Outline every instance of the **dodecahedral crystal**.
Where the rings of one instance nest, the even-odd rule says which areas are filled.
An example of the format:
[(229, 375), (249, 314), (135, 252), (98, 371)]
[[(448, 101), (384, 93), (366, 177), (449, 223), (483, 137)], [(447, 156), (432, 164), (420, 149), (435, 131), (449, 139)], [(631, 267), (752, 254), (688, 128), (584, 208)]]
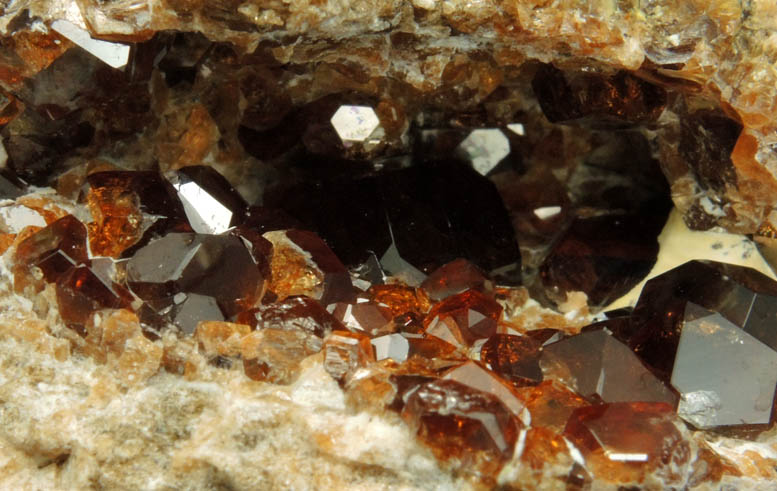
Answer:
[(393, 333), (380, 336), (372, 339), (370, 343), (374, 346), (376, 360), (392, 359), (397, 362), (403, 362), (408, 358), (409, 350), (409, 343), (407, 339), (400, 334)]
[(583, 396), (601, 400), (608, 403), (617, 402), (662, 402), (673, 406), (677, 399), (676, 395), (648, 370), (631, 350), (604, 329), (600, 329), (579, 334), (545, 346), (542, 355), (543, 367), (557, 363), (563, 364), (569, 372), (570, 377), (563, 377), (562, 381), (568, 384)]
[(57, 302), (60, 314), (66, 325), (80, 333), (84, 333), (84, 326), (94, 311), (104, 308), (129, 308), (133, 297), (120, 285), (101, 278), (92, 271), (89, 265), (85, 264), (71, 268), (57, 279), (56, 288)]
[(431, 447), (432, 451), (442, 460), (456, 459), (466, 470), (479, 471), (487, 475), (496, 472), (505, 461), (511, 457), (518, 433), (518, 424), (508, 409), (494, 396), (466, 386), (451, 380), (440, 380), (426, 383), (417, 388), (407, 399), (401, 416), (417, 430), (419, 438)]
[(494, 334), (482, 345), (480, 354), (481, 360), (494, 371), (514, 383), (522, 385), (536, 384), (542, 381), (543, 375), (539, 364), (541, 343), (530, 337), (505, 334)]
[(320, 234), (347, 265), (360, 265), (373, 251), (387, 272), (397, 274), (410, 270), (416, 282), (424, 281), (422, 276), (459, 257), (465, 257), (481, 268), (499, 277), (516, 279), (520, 268), (520, 254), (506, 211), (492, 183), (464, 165), (454, 163), (424, 164), (394, 171), (386, 171), (370, 177), (332, 179), (314, 184), (306, 183), (268, 196), (270, 204), (282, 208)]
[(501, 315), (502, 307), (492, 299), (475, 290), (470, 290), (448, 298), (434, 306), (427, 315), (424, 322), (425, 332), (429, 335), (437, 337), (456, 346), (470, 345), (479, 339), (488, 338), (496, 333), (497, 323)]
[(197, 294), (213, 297), (227, 316), (232, 315), (253, 306), (262, 293), (264, 279), (250, 252), (239, 238), (231, 235), (202, 235), (190, 233), (171, 233), (138, 250), (128, 262), (126, 268), (129, 287), (139, 296), (158, 309), (172, 304), (174, 295), (180, 292)]
[(248, 206), (241, 196), (230, 184), (227, 180), (211, 167), (203, 166), (187, 166), (172, 172), (168, 178), (183, 206), (188, 221), (194, 232), (206, 234), (219, 234), (244, 221)]
[(749, 268), (706, 261), (690, 261), (651, 280), (645, 286), (630, 321), (632, 325), (621, 333), (640, 357), (677, 389), (681, 397), (677, 412), (690, 423), (703, 427), (770, 423), (776, 380), (774, 367), (777, 360), (777, 333), (773, 320), (777, 314), (777, 282)]
[(550, 65), (542, 65), (537, 71), (531, 85), (545, 115), (551, 122), (583, 121), (598, 126), (617, 126), (654, 121), (660, 116), (667, 102), (667, 96), (664, 89), (624, 71), (611, 75), (589, 71), (565, 72)]
[(88, 260), (86, 243), (87, 231), (83, 224), (71, 215), (67, 215), (20, 242), (16, 249), (14, 258), (16, 263), (15, 273), (20, 271), (27, 275), (26, 269), (33, 265), (41, 269), (47, 281), (54, 282), (73, 266), (81, 264)]
[(512, 387), (493, 372), (487, 369), (477, 362), (469, 361), (450, 369), (443, 374), (443, 378), (447, 380), (452, 380), (471, 388), (477, 390), (490, 394), (494, 396), (521, 421), (526, 424), (531, 420), (523, 402), (518, 398)]
[(577, 409), (571, 415), (563, 434), (581, 451), (589, 467), (596, 475), (613, 482), (640, 483), (650, 471), (662, 474), (667, 484), (682, 479), (682, 468), (687, 465), (690, 458), (690, 446), (676, 425), (672, 407), (665, 403), (617, 403), (598, 405)]

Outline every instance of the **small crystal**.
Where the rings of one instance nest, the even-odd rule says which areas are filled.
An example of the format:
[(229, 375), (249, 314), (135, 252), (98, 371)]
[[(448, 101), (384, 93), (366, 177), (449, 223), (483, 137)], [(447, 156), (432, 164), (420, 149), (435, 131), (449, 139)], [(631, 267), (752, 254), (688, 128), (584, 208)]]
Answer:
[(481, 346), (480, 359), (492, 370), (514, 383), (522, 385), (541, 383), (543, 376), (539, 364), (541, 343), (527, 336), (518, 336), (506, 334), (494, 334)]
[(16, 249), (15, 260), (17, 266), (30, 266), (34, 265), (40, 267), (47, 281), (54, 282), (74, 265), (82, 264), (88, 260), (86, 244), (87, 231), (83, 224), (71, 215), (67, 215), (20, 242)]
[(296, 296), (287, 298), (282, 301), (260, 306), (254, 309), (242, 312), (237, 317), (237, 321), (250, 326), (255, 329), (291, 329), (302, 330), (323, 339), (333, 330), (345, 331), (343, 324), (330, 314), (318, 302), (308, 297)]
[(439, 301), (451, 296), (462, 292), (468, 289), (485, 290), (490, 283), (480, 270), (475, 265), (464, 259), (457, 259), (442, 266), (430, 274), (421, 284), (421, 288), (427, 292), (432, 300)]
[(451, 380), (438, 380), (421, 385), (409, 395), (402, 411), (402, 417), (417, 429), (418, 437), (429, 446), (439, 459), (446, 461), (455, 459), (465, 469), (489, 475), (495, 475), (503, 463), (512, 456), (518, 433), (518, 424), (508, 409), (494, 396), (471, 388)]
[(469, 160), (473, 168), (480, 174), (484, 176), (489, 175), (494, 169), (510, 152), (510, 147), (508, 139), (500, 129), (475, 129), (461, 143), (459, 148)]
[(357, 369), (366, 366), (370, 361), (374, 361), (373, 349), (370, 343), (369, 337), (363, 334), (346, 331), (334, 331), (326, 339), (324, 345), (324, 368), (335, 379), (343, 383), (348, 375), (352, 373)]
[(469, 387), (492, 395), (498, 398), (503, 405), (507, 408), (521, 421), (525, 424), (530, 423), (530, 416), (523, 403), (517, 396), (512, 387), (501, 379), (493, 372), (485, 368), (477, 362), (469, 361), (445, 372), (443, 378), (447, 380), (452, 380)]
[(305, 358), (322, 350), (323, 343), (322, 339), (301, 329), (280, 329), (268, 328), (255, 331), (243, 338), (241, 349), (245, 372), (248, 377), (257, 380), (280, 384), (291, 384), (299, 374), (299, 364)]
[(588, 402), (570, 389), (554, 381), (547, 380), (534, 387), (520, 389), (522, 398), (525, 402), (531, 418), (532, 425), (536, 427), (546, 427), (558, 432), (562, 431), (574, 409), (590, 406)]
[(342, 105), (331, 118), (331, 123), (342, 140), (346, 144), (353, 142), (365, 142), (380, 124), (380, 121), (373, 108), (366, 106)]
[(425, 319), (424, 323), (427, 334), (433, 335), (451, 343), (450, 334), (456, 339), (456, 343), (463, 343), (470, 345), (479, 339), (487, 338), (496, 333), (497, 324), (502, 312), (502, 307), (492, 299), (475, 290), (469, 290), (460, 294), (449, 297), (433, 307)]
[(363, 302), (358, 302), (353, 304), (347, 303), (338, 303), (331, 306), (333, 316), (338, 320), (350, 328), (364, 333), (371, 337), (378, 336), (392, 329), (391, 321), (392, 317), (389, 309), (371, 301)]
[(57, 279), (56, 290), (57, 302), (60, 314), (66, 325), (80, 333), (83, 333), (88, 320), (94, 311), (105, 308), (112, 308), (116, 309), (129, 308), (132, 301), (131, 295), (122, 286), (108, 282), (96, 276), (87, 264), (71, 268)]

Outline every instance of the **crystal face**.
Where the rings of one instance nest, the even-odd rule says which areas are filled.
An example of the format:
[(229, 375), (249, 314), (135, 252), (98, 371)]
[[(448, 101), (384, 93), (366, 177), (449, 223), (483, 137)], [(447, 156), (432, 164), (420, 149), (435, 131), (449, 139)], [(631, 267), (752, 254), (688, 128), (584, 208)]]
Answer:
[(690, 455), (690, 447), (673, 420), (673, 410), (670, 405), (659, 403), (632, 403), (606, 404), (576, 409), (569, 418), (563, 434), (584, 454), (587, 463), (594, 472), (616, 482), (640, 481), (649, 470), (664, 474), (669, 482), (680, 478), (678, 471), (687, 465)]
[(339, 136), (345, 144), (352, 142), (365, 142), (380, 124), (380, 122), (373, 108), (366, 106), (361, 106), (343, 105), (334, 114), (331, 119), (331, 123)]
[(248, 206), (227, 180), (212, 168), (203, 166), (192, 166), (182, 168), (171, 175), (170, 181), (183, 205), (189, 224), (196, 233), (209, 234), (219, 234), (242, 222), (247, 210)]
[(599, 399), (607, 403), (640, 401), (645, 402), (662, 402), (674, 407), (677, 397), (669, 389), (644, 366), (636, 355), (625, 345), (617, 340), (604, 329), (600, 329), (579, 334), (545, 346), (542, 355), (543, 366), (559, 363), (563, 364), (569, 372), (570, 380), (565, 381), (578, 392), (588, 398)]
[(261, 271), (243, 242), (237, 237), (230, 235), (205, 235), (189, 233), (172, 233), (150, 243), (136, 252), (126, 265), (128, 283), (133, 292), (148, 302), (157, 310), (170, 306), (178, 293), (205, 295), (214, 298), (227, 317), (252, 306), (260, 298), (264, 282)]
[(510, 152), (509, 140), (500, 129), (475, 129), (459, 144), (459, 149), (467, 158), (471, 163), (472, 167), (480, 174), (485, 176), (492, 172), (495, 168)]
[[(380, 260), (384, 271), (395, 274), (405, 272), (418, 283), (438, 267), (459, 257), (465, 257), (484, 270), (499, 277), (517, 281), (520, 267), (520, 254), (506, 210), (493, 184), (465, 165), (450, 162), (437, 165), (416, 165), (409, 168), (384, 172), (374, 176), (350, 178), (342, 177), (330, 179), (315, 184), (303, 183), (276, 195), (269, 194), (267, 201), (271, 205), (283, 209), (319, 234), (346, 265), (355, 266), (364, 262), (372, 251)], [(332, 221), (333, 215), (341, 218)], [(352, 206), (359, 201), (360, 207)]]
[[(685, 308), (683, 324), (671, 377), (671, 383), (681, 394), (678, 415), (695, 426), (702, 428), (746, 424), (766, 424), (770, 422), (777, 378), (777, 352), (726, 319), (721, 314), (709, 311), (689, 302)], [(714, 363), (709, 359), (710, 353), (714, 353)]]

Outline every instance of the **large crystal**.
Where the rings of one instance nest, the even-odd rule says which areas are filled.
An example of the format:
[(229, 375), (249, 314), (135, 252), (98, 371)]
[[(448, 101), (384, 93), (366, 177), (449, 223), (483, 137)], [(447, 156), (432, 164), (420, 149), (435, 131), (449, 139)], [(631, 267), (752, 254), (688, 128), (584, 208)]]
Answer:
[(253, 306), (260, 298), (263, 291), (265, 279), (245, 244), (237, 237), (230, 235), (204, 235), (189, 233), (172, 233), (150, 243), (136, 252), (126, 265), (128, 283), (132, 291), (158, 309), (171, 305), (177, 293), (206, 295), (215, 299), (225, 315), (230, 316)]
[(619, 333), (647, 363), (680, 393), (678, 412), (684, 419), (700, 427), (760, 424), (770, 423), (777, 377), (774, 366), (777, 361), (777, 333), (773, 320), (777, 314), (777, 282), (749, 268), (706, 261), (690, 261), (651, 280), (645, 285), (629, 325)]
[(320, 183), (305, 183), (269, 196), (270, 203), (285, 210), (319, 233), (347, 265), (358, 265), (367, 259), (371, 250), (380, 259), (384, 269), (391, 273), (401, 273), (410, 267), (421, 273), (428, 273), (458, 257), (465, 257), (487, 272), (516, 281), (520, 265), (520, 254), (506, 211), (493, 185), (485, 178), (463, 165), (448, 163), (435, 165), (419, 165), (395, 171), (387, 171), (371, 177), (330, 179)]
[(437, 337), (456, 346), (468, 346), (479, 339), (488, 338), (496, 333), (497, 324), (502, 312), (502, 307), (494, 300), (475, 290), (468, 290), (460, 294), (449, 297), (433, 307), (428, 314), (424, 322), (425, 332), (429, 335)]
[(544, 367), (556, 363), (564, 364), (570, 376), (561, 379), (583, 396), (600, 400), (608, 403), (617, 402), (662, 402), (674, 406), (678, 397), (647, 369), (633, 352), (625, 345), (616, 339), (604, 328), (582, 333), (545, 346), (543, 350), (542, 359)]
[(86, 241), (87, 231), (83, 224), (71, 215), (67, 215), (20, 242), (16, 249), (15, 255), (16, 269), (15, 274), (29, 274), (28, 268), (35, 265), (41, 269), (47, 281), (54, 282), (74, 265), (83, 264), (88, 259)]

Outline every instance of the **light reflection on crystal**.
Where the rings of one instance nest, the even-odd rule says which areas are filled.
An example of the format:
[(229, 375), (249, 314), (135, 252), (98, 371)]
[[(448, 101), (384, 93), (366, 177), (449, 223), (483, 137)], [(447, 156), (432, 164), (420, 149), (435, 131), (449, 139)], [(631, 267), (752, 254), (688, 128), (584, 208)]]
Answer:
[(380, 124), (380, 122), (375, 112), (370, 106), (342, 105), (331, 118), (331, 122), (337, 133), (344, 143), (355, 142), (365, 142)]
[(487, 176), (510, 152), (510, 147), (508, 139), (500, 129), (475, 129), (461, 143), (459, 148), (468, 159), (475, 170), (482, 175)]

